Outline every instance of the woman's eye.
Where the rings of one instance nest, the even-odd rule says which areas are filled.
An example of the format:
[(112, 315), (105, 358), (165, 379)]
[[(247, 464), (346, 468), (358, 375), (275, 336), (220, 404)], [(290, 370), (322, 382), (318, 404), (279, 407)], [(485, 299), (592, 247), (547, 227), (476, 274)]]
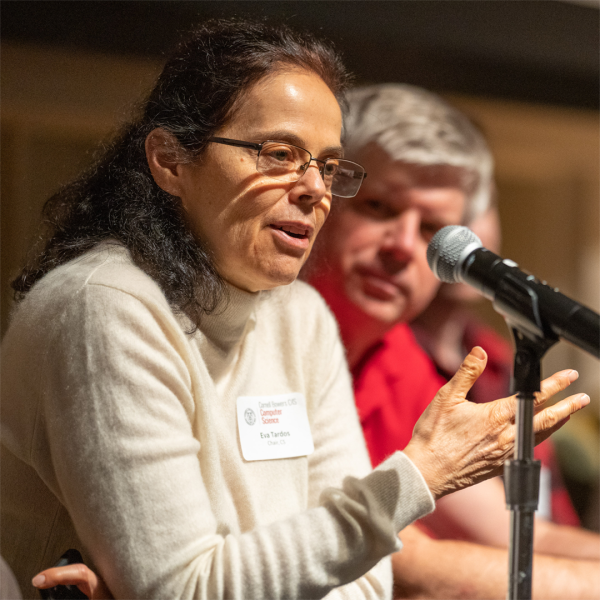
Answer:
[(332, 162), (327, 162), (324, 167), (324, 174), (327, 176), (332, 177), (336, 174), (338, 170), (338, 166), (336, 163)]
[(280, 162), (291, 161), (293, 160), (292, 152), (288, 149), (284, 148), (276, 148), (278, 149), (273, 149), (268, 152), (269, 157)]

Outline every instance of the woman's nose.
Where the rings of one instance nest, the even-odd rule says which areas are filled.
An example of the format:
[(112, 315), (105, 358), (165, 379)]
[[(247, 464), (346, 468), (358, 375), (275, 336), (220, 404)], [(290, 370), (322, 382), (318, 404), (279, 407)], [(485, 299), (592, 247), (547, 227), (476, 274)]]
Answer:
[(298, 202), (316, 204), (320, 202), (329, 192), (326, 187), (322, 176), (319, 169), (318, 165), (311, 162), (306, 168), (303, 174), (293, 187), (290, 193), (290, 200)]

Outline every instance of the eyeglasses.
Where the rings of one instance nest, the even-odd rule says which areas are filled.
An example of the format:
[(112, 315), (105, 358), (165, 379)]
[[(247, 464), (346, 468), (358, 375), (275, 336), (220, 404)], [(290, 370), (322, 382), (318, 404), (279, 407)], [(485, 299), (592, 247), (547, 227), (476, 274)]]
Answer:
[(288, 143), (273, 141), (266, 141), (262, 143), (255, 143), (219, 137), (212, 137), (207, 141), (237, 147), (249, 148), (258, 151), (256, 170), (260, 173), (274, 179), (290, 182), (298, 181), (305, 173), (311, 162), (316, 162), (321, 176), (325, 184), (326, 189), (336, 196), (344, 198), (350, 198), (356, 195), (363, 180), (367, 175), (363, 167), (351, 161), (337, 158), (330, 158), (323, 160), (314, 158), (307, 150)]

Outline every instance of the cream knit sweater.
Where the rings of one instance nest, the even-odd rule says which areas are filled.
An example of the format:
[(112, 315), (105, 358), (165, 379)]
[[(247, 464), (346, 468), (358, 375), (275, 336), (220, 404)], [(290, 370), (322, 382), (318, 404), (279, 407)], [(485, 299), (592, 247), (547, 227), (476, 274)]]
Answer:
[[(35, 286), (20, 306), (3, 343), (2, 382), (2, 553), (18, 577), (26, 598), (38, 596), (28, 582), (37, 571), (52, 565), (67, 547), (79, 547), (100, 572), (117, 598), (321, 598), (382, 598), (391, 594), (391, 569), (387, 555), (401, 547), (396, 534), (409, 523), (434, 509), (433, 499), (419, 472), (403, 454), (396, 453), (366, 478), (370, 468), (353, 401), (350, 380), (335, 322), (316, 292), (303, 282), (255, 295), (231, 288), (228, 308), (203, 320), (200, 330), (189, 336), (189, 322), (173, 313), (156, 283), (132, 263), (125, 248), (106, 242), (80, 258), (51, 272)], [(236, 415), (236, 399), (240, 396), (267, 396), (291, 392), (304, 394), (315, 451), (306, 457), (246, 462), (242, 457)]]

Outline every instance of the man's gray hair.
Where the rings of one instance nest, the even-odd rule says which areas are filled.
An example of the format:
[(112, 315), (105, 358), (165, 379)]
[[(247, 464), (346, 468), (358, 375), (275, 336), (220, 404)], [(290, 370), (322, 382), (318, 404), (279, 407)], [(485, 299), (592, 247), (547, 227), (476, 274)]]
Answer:
[(490, 204), (493, 191), (493, 159), (485, 138), (475, 125), (462, 113), (438, 96), (421, 88), (404, 84), (381, 84), (356, 88), (347, 93), (348, 104), (345, 119), (346, 146), (350, 158), (370, 143), (376, 143), (395, 160), (418, 165), (447, 165), (464, 170), (463, 185), (467, 198), (466, 219), (470, 219), (484, 212)]

